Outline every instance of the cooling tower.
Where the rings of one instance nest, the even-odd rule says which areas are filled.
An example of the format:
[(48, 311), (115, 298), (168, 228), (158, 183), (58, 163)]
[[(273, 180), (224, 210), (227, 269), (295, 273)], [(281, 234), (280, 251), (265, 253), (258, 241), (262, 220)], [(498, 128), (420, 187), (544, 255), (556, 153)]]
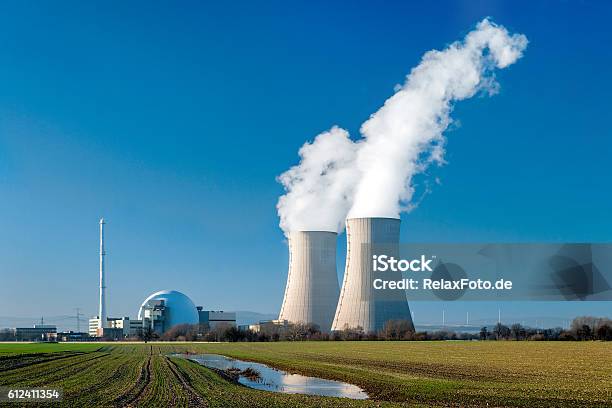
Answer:
[(296, 231), (290, 233), (288, 237), (289, 253), (289, 268), (286, 288), (279, 318), (296, 323), (316, 323), (323, 332), (329, 332), (338, 300), (339, 287), (336, 269), (336, 255), (337, 233), (320, 231)]
[(347, 242), (347, 256), (343, 283), (332, 328), (332, 330), (341, 330), (347, 328), (362, 328), (365, 333), (378, 331), (384, 327), (385, 321), (401, 319), (409, 321), (412, 327), (412, 319), (404, 290), (374, 290), (373, 285), (373, 279), (380, 278), (391, 280), (398, 280), (402, 278), (401, 272), (376, 272), (376, 278), (373, 274), (372, 261), (372, 255), (379, 255), (382, 250), (387, 255), (399, 258), (399, 234), (400, 220), (391, 218), (352, 218), (347, 220), (346, 226)]

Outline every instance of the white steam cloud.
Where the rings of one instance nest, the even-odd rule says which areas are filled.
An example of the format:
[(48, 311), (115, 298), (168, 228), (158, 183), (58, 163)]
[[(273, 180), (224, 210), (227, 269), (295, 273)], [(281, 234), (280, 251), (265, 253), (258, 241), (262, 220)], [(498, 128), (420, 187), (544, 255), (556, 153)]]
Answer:
[(352, 142), (346, 130), (336, 127), (318, 135), (312, 143), (306, 143), (300, 150), (300, 163), (281, 175), (279, 179), (287, 192), (280, 199), (277, 205), (283, 231), (308, 230), (341, 231), (346, 217), (387, 217), (398, 218), (400, 213), (410, 208), (414, 192), (413, 176), (422, 172), (432, 163), (443, 164), (445, 138), (443, 133), (452, 121), (450, 117), (454, 101), (470, 98), (481, 90), (491, 95), (497, 92), (498, 86), (493, 73), (496, 68), (505, 68), (519, 59), (527, 45), (527, 38), (520, 34), (511, 35), (505, 28), (485, 19), (461, 41), (452, 44), (442, 51), (432, 50), (424, 55), (420, 64), (408, 75), (405, 83), (361, 127), (362, 138)]
[(299, 165), (293, 167), (284, 173), (278, 178), (288, 192), (280, 198), (277, 206), (281, 220), (280, 226), (285, 232), (294, 231), (342, 231), (345, 217), (352, 205), (354, 187), (358, 181), (355, 169), (355, 161), (358, 145), (351, 140), (347, 131), (334, 126), (329, 131), (319, 134), (312, 143), (306, 143), (300, 148), (299, 153), (301, 160)]

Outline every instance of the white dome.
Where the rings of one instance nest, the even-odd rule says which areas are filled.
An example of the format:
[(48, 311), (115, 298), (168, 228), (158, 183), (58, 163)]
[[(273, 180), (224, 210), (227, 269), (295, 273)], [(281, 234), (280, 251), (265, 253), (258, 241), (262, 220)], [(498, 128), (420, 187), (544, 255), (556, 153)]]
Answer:
[(195, 324), (199, 323), (199, 316), (195, 305), (189, 297), (180, 292), (172, 290), (162, 290), (152, 294), (144, 300), (139, 310), (138, 319), (142, 321), (143, 315), (143, 309), (149, 302), (154, 301), (163, 300), (167, 311), (165, 326), (166, 330), (178, 324)]

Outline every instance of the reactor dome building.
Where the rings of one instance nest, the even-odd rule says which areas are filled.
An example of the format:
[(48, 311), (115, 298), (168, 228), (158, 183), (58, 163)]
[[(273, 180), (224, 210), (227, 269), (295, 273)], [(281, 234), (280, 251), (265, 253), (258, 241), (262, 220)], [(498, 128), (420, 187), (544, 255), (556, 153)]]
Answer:
[[(379, 331), (384, 328), (385, 323), (391, 320), (407, 320), (414, 329), (405, 291), (401, 290), (375, 290), (372, 284), (375, 277), (373, 272), (372, 257), (381, 251), (390, 256), (399, 257), (399, 241), (400, 219), (390, 218), (348, 218), (346, 224), (347, 248), (346, 262), (343, 283), (332, 327), (333, 331), (342, 330), (346, 328), (360, 328), (366, 333)], [(401, 272), (385, 272), (386, 279), (397, 280), (402, 279)]]
[(154, 293), (145, 299), (140, 307), (138, 315), (138, 319), (143, 321), (143, 328), (148, 328), (157, 333), (163, 333), (172, 327), (179, 324), (199, 324), (199, 318), (198, 310), (193, 302), (189, 297), (182, 293), (174, 290), (163, 290)]
[(324, 231), (293, 231), (288, 234), (289, 264), (286, 288), (278, 320), (284, 320), (294, 323), (312, 323), (318, 325), (321, 331), (329, 333), (338, 299), (339, 287), (336, 266), (337, 233)]

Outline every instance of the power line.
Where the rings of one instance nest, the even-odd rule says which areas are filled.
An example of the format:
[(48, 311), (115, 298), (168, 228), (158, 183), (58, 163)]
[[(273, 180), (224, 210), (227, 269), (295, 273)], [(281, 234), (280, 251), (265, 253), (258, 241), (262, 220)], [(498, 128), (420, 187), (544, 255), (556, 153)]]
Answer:
[(84, 315), (81, 313), (80, 312), (80, 308), (75, 308), (76, 312), (75, 319), (76, 317), (77, 331), (78, 332), (80, 332), (80, 317)]

